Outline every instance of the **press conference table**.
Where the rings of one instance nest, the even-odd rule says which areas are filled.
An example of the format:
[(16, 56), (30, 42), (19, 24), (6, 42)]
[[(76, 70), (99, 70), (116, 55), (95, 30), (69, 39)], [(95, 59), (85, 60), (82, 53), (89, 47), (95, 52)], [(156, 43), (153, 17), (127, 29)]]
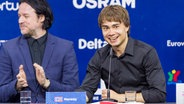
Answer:
[[(164, 103), (115, 103), (118, 104), (177, 104), (174, 102), (166, 102)], [(100, 102), (96, 102), (94, 103), (89, 103), (92, 104), (100, 104)]]
[[(177, 104), (174, 102), (167, 102), (165, 103), (115, 103), (118, 104)], [(19, 103), (0, 103), (1, 104), (21, 104)], [(100, 102), (96, 102), (94, 103), (87, 103), (90, 104), (100, 104)], [(44, 103), (36, 103), (37, 104), (46, 104)], [(35, 104), (35, 103), (31, 103), (31, 104)]]

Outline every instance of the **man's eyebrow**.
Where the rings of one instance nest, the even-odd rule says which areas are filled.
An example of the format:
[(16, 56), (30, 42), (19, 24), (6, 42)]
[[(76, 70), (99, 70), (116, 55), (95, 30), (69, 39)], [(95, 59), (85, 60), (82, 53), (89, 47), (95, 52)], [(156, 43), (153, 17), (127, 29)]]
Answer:
[(109, 27), (106, 25), (102, 25), (102, 27)]

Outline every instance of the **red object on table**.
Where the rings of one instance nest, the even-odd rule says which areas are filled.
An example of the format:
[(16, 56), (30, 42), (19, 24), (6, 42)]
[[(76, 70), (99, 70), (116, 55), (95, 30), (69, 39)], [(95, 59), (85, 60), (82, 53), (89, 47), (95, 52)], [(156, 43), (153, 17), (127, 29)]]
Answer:
[(117, 104), (117, 102), (105, 101), (101, 101), (100, 104)]

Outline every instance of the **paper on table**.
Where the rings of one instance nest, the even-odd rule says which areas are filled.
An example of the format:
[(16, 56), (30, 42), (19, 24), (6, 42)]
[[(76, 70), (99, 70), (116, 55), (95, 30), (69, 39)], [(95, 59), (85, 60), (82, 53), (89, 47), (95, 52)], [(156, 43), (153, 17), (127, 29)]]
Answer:
[(176, 104), (184, 104), (184, 83), (177, 83), (176, 86)]

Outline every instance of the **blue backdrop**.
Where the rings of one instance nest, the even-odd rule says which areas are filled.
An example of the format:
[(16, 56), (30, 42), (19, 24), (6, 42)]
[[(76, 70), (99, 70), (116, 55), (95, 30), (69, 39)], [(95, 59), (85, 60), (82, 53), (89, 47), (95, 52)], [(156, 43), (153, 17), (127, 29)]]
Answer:
[[(184, 65), (183, 61), (184, 57), (183, 53), (184, 49), (184, 14), (183, 12), (184, 8), (183, 3), (184, 5), (184, 0), (48, 0), (54, 14), (54, 23), (49, 32), (59, 37), (67, 39), (73, 41), (77, 56), (79, 65), (80, 83), (85, 76), (87, 64), (94, 53), (98, 48), (102, 47), (105, 43), (102, 36), (101, 31), (98, 27), (97, 19), (99, 13), (104, 6), (116, 4), (121, 5), (126, 8), (129, 12), (131, 21), (131, 31), (130, 35), (134, 38), (144, 41), (155, 47), (157, 51), (161, 61), (165, 74), (167, 82), (167, 102), (175, 102), (176, 98), (175, 93), (176, 83), (182, 83), (184, 79)], [(17, 13), (18, 7), (18, 0), (0, 0), (0, 44), (10, 39), (21, 35), (19, 30), (18, 23), (18, 17)]]

